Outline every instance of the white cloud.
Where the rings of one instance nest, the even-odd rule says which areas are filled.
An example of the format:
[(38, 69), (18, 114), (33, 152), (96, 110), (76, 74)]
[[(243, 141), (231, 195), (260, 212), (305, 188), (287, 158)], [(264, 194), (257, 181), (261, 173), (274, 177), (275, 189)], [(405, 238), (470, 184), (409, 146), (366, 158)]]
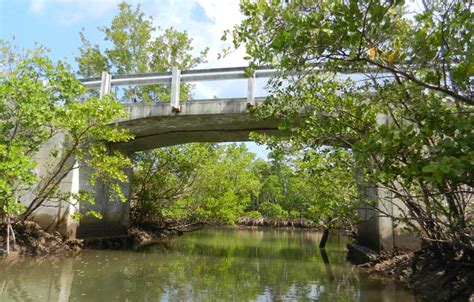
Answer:
[[(231, 29), (242, 20), (239, 8), (239, 0), (167, 0), (154, 3), (154, 5), (148, 13), (152, 15), (157, 26), (164, 28), (169, 27), (173, 27), (179, 30), (184, 30), (188, 32), (189, 36), (193, 38), (193, 44), (195, 48), (196, 54), (207, 47), (209, 48), (208, 57), (208, 62), (199, 68), (210, 68), (242, 66), (248, 64), (243, 59), (244, 53), (244, 49), (239, 49), (233, 52), (224, 58), (218, 60), (218, 54), (225, 48), (231, 46), (230, 42), (221, 41), (224, 30)], [(216, 82), (204, 82), (196, 84), (196, 98), (210, 98), (216, 96), (220, 97), (241, 96), (245, 96), (242, 90), (246, 85), (232, 81), (220, 82), (216, 86)], [(193, 10), (196, 5), (200, 5), (204, 11), (209, 22), (205, 22), (193, 18)], [(239, 94), (235, 95), (236, 90), (239, 90)]]
[(46, 0), (31, 0), (30, 5), (30, 11), (36, 14), (38, 14), (42, 12), (46, 4)]
[[(222, 60), (217, 61), (217, 55), (224, 47), (231, 45), (220, 40), (225, 29), (230, 29), (242, 19), (239, 9), (239, 0), (126, 0), (133, 5), (140, 3), (145, 14), (153, 17), (156, 25), (162, 28), (173, 27), (179, 30), (186, 30), (194, 40), (194, 44), (197, 52), (206, 47), (210, 47), (208, 67), (241, 65), (245, 63), (242, 59), (244, 50), (238, 50)], [(48, 9), (48, 14), (62, 22), (71, 23), (90, 20), (92, 22), (116, 9), (118, 4), (124, 0), (30, 0), (30, 10), (35, 13), (41, 13)], [(198, 5), (203, 9), (209, 22), (193, 18), (193, 10)]]
[[(231, 45), (220, 40), (225, 29), (230, 29), (242, 20), (239, 8), (239, 0), (165, 0), (163, 1), (156, 1), (150, 11), (146, 11), (153, 16), (157, 26), (164, 28), (169, 27), (173, 27), (179, 30), (186, 30), (194, 40), (194, 44), (197, 51), (209, 46), (209, 61), (205, 67), (215, 67), (232, 66), (240, 65), (244, 64), (242, 50), (237, 51), (222, 60), (217, 61), (217, 55), (225, 47)], [(203, 9), (207, 17), (212, 22), (205, 22), (193, 19), (193, 10), (196, 5), (200, 5)]]
[(57, 0), (57, 5), (58, 11), (62, 13), (62, 21), (71, 23), (88, 18), (95, 18), (99, 17), (103, 15), (111, 10), (115, 9), (120, 1), (118, 0), (102, 0), (98, 1), (90, 0), (82, 0), (78, 1), (72, 0)]

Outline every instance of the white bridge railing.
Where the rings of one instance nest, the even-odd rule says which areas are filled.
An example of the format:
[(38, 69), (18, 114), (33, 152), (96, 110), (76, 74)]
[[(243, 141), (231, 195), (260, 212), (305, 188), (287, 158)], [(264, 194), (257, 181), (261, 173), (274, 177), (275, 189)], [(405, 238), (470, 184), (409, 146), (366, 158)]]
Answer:
[(112, 86), (128, 86), (133, 85), (137, 86), (144, 85), (150, 85), (171, 84), (171, 95), (170, 104), (173, 112), (180, 112), (180, 108), (179, 104), (180, 98), (180, 82), (193, 82), (240, 79), (248, 79), (247, 99), (247, 103), (250, 107), (255, 104), (255, 78), (268, 78), (279, 74), (275, 69), (261, 67), (255, 70), (252, 77), (248, 77), (246, 71), (247, 67), (239, 67), (180, 71), (178, 68), (174, 67), (171, 72), (156, 73), (129, 75), (113, 76), (103, 71), (101, 79), (97, 78), (81, 80), (84, 85), (89, 88), (100, 88), (100, 97), (111, 92)]

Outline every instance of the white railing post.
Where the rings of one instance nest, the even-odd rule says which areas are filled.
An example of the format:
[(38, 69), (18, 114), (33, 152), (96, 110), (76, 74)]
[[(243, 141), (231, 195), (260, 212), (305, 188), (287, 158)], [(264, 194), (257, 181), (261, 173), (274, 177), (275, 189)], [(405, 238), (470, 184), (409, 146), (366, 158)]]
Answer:
[(248, 78), (247, 100), (247, 107), (250, 107), (255, 105), (255, 74), (254, 72), (250, 78)]
[(171, 90), (171, 96), (170, 103), (172, 112), (176, 112), (179, 113), (180, 111), (180, 104), (179, 106), (180, 98), (180, 88), (181, 76), (181, 72), (177, 67), (173, 67), (172, 69)]
[(108, 72), (104, 71), (103, 70), (102, 75), (100, 89), (100, 98), (102, 99), (104, 95), (109, 94), (111, 91), (111, 76)]

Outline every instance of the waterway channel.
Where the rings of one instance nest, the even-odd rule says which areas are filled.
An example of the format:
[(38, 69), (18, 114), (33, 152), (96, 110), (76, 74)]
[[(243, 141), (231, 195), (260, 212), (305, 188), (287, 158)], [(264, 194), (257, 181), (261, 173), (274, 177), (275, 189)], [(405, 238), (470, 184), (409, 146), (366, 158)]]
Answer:
[(159, 244), (137, 251), (85, 250), (78, 256), (59, 259), (44, 259), (30, 258), (14, 261), (0, 261), (0, 301), (145, 301), (354, 301), (369, 302), (376, 301), (405, 302), (418, 301), (415, 297), (394, 283), (371, 280), (346, 261), (346, 238), (339, 236), (331, 236), (324, 252), (316, 248), (320, 238), (320, 233), (301, 230), (249, 229), (226, 229), (205, 229), (186, 234), (165, 244)]

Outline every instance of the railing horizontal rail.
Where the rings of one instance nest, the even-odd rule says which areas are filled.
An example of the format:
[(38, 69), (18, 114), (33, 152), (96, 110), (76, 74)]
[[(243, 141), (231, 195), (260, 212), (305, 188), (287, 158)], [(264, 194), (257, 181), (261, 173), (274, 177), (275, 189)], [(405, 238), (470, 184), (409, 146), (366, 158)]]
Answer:
[[(181, 74), (180, 78), (182, 82), (212, 81), (219, 80), (246, 79), (248, 78), (246, 71), (247, 67), (232, 67), (230, 68), (204, 69), (181, 71)], [(112, 86), (134, 85), (146, 85), (170, 84), (172, 80), (172, 72), (163, 72), (161, 73), (152, 73), (128, 75), (124, 75), (112, 76), (111, 83)], [(276, 70), (270, 68), (260, 67), (255, 70), (255, 78), (267, 78), (279, 74)], [(99, 78), (82, 79), (81, 81), (86, 87), (93, 88), (98, 88), (101, 84), (101, 79)]]
[[(111, 92), (111, 87), (116, 86), (131, 86), (154, 85), (165, 84), (170, 85), (171, 90), (170, 101), (170, 105), (174, 113), (180, 113), (180, 82), (187, 82), (212, 81), (242, 79), (246, 79), (248, 83), (247, 88), (247, 103), (249, 107), (255, 105), (255, 82), (256, 78), (267, 78), (279, 75), (279, 71), (271, 67), (262, 66), (254, 69), (251, 75), (247, 71), (248, 67), (238, 67), (205, 69), (201, 69), (182, 71), (175, 67), (173, 67), (171, 72), (154, 73), (112, 76), (108, 72), (104, 71), (101, 78), (93, 78), (80, 80), (87, 88), (99, 88), (101, 98), (105, 95)], [(315, 71), (324, 72), (320, 65), (314, 65), (307, 70), (299, 72), (295, 72), (295, 75), (301, 75), (305, 73), (310, 73)], [(361, 72), (361, 70), (355, 69), (342, 69), (335, 72), (350, 74), (356, 74)], [(366, 71), (369, 69), (361, 68)]]
[[(232, 67), (224, 68), (204, 69), (186, 70), (180, 71), (180, 82), (186, 82), (213, 81), (240, 79), (249, 79), (248, 75), (246, 71), (248, 67)], [(172, 81), (172, 72), (161, 72), (159, 73), (150, 73), (127, 75), (112, 75), (110, 82), (111, 86), (121, 86), (134, 85), (138, 86), (149, 85), (170, 84)], [(280, 73), (271, 67), (261, 66), (254, 69), (254, 78), (267, 78), (278, 75)], [(98, 88), (101, 84), (101, 78), (96, 77), (94, 78), (82, 79), (81, 81), (87, 88)], [(351, 74), (370, 71), (372, 69), (370, 68), (355, 69), (342, 69), (337, 72)], [(313, 71), (318, 70), (318, 66), (314, 66)]]

